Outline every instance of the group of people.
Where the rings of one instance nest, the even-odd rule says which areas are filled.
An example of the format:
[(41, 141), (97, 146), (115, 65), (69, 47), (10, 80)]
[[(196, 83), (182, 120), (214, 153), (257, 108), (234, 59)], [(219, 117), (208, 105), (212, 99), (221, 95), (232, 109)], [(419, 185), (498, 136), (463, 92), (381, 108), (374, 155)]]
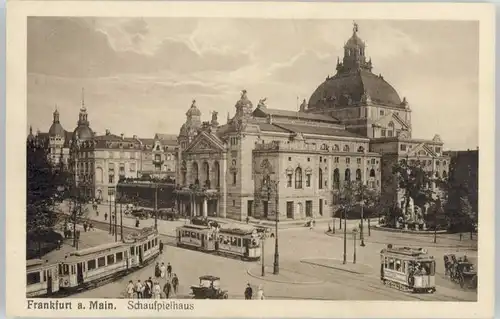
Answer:
[[(151, 276), (146, 281), (142, 282), (139, 280), (134, 284), (132, 280), (129, 281), (126, 290), (128, 298), (149, 299), (167, 299), (178, 292), (179, 284), (179, 280), (176, 274), (172, 272), (172, 267), (170, 263), (166, 265), (162, 261), (161, 266), (158, 261), (155, 266), (155, 278), (154, 282)], [(165, 285), (164, 283), (163, 288), (160, 283), (160, 281), (165, 280)]]
[[(249, 282), (244, 292), (245, 299), (248, 300), (254, 299), (253, 298), (253, 289), (250, 284)], [(265, 299), (264, 292), (261, 285), (258, 288), (257, 294), (255, 299), (259, 300), (263, 300)]]

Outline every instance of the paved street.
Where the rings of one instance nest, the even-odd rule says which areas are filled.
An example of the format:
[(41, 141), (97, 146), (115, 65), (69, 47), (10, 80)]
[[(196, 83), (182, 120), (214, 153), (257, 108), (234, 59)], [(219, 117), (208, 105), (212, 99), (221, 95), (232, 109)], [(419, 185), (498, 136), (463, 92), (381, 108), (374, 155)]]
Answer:
[[(477, 253), (474, 247), (476, 241), (462, 240), (458, 253), (456, 248), (457, 242), (455, 236), (439, 235), (437, 244), (433, 244), (432, 236), (391, 233), (373, 230), (370, 236), (365, 235), (366, 247), (359, 247), (359, 240), (357, 247), (357, 265), (346, 265), (340, 270), (316, 265), (310, 261), (327, 260), (342, 260), (343, 239), (340, 233), (330, 236), (325, 234), (326, 225), (321, 225), (312, 230), (306, 227), (287, 229), (279, 232), (280, 262), (281, 275), (277, 276), (268, 273), (265, 279), (252, 277), (248, 272), (260, 274), (260, 263), (242, 261), (179, 248), (172, 246), (167, 246), (162, 256), (157, 259), (161, 262), (171, 263), (180, 280), (179, 297), (188, 297), (190, 285), (197, 284), (199, 276), (207, 274), (221, 276), (221, 286), (228, 290), (230, 298), (243, 298), (243, 292), (246, 284), (250, 283), (256, 288), (261, 284), (268, 299), (319, 299), (342, 300), (429, 300), (472, 301), (477, 300), (476, 291), (464, 290), (444, 277), (443, 254), (452, 252), (458, 254), (466, 253), (474, 263), (477, 259)], [(425, 248), (436, 257), (437, 271), (436, 276), (437, 292), (432, 295), (410, 294), (397, 291), (383, 286), (379, 279), (379, 251), (389, 243), (396, 245), (410, 245)], [(153, 275), (154, 264), (147, 267), (108, 285), (73, 296), (76, 297), (117, 298), (122, 297), (128, 280), (144, 280)], [(274, 251), (274, 239), (267, 239), (265, 247), (266, 272), (272, 267)], [(174, 228), (184, 221), (159, 221), (160, 234), (173, 235)], [(347, 249), (348, 262), (352, 264), (352, 237), (348, 235)], [(134, 219), (124, 218), (124, 226), (134, 228)], [(154, 220), (143, 220), (140, 227), (152, 225)], [(164, 242), (173, 243), (172, 237), (162, 236)], [(106, 229), (106, 224), (96, 222), (96, 227)], [(286, 283), (273, 282), (277, 279), (285, 278)], [(362, 273), (354, 273), (350, 270), (362, 269)], [(102, 210), (98, 219), (104, 220)], [(126, 227), (125, 234), (132, 230)]]

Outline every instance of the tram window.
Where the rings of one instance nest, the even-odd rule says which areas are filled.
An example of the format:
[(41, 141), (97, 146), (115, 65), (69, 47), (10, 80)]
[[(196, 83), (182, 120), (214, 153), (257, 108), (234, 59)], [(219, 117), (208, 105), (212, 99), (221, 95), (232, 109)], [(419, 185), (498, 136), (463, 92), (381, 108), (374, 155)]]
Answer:
[(395, 267), (394, 263), (394, 259), (389, 259), (389, 265), (388, 269), (394, 270), (395, 269), (394, 265)]
[(407, 262), (405, 260), (403, 263), (402, 272), (405, 273), (406, 273), (407, 266)]
[(123, 252), (120, 252), (116, 253), (116, 262), (119, 262), (123, 260)]
[(47, 270), (44, 270), (43, 273), (43, 282), (46, 282), (47, 281), (46, 276), (47, 278)]
[(105, 266), (105, 257), (99, 257), (97, 263), (98, 263), (98, 267), (102, 267)]
[(154, 246), (157, 246), (158, 244), (158, 240), (156, 237), (154, 240)]
[(40, 272), (36, 272), (32, 273), (28, 273), (27, 276), (27, 284), (31, 285), (32, 284), (40, 283)]
[(69, 265), (65, 264), (63, 266), (63, 275), (69, 275)]
[(137, 246), (136, 249), (136, 255), (139, 255), (139, 248), (141, 247)]
[(71, 265), (71, 274), (75, 274), (75, 270), (76, 266), (75, 265)]
[(400, 270), (401, 272), (401, 262), (400, 260), (396, 260), (395, 265), (395, 267), (396, 265), (395, 270), (399, 272)]
[(147, 244), (148, 250), (151, 249), (151, 243), (149, 240)]
[(237, 246), (241, 247), (241, 238), (237, 238)]
[(143, 249), (145, 251), (147, 251), (147, 244), (144, 244)]
[(112, 255), (108, 255), (107, 258), (107, 264), (109, 265), (114, 264), (115, 260), (115, 256), (114, 254)]
[(88, 270), (92, 270), (96, 268), (96, 260), (94, 259), (95, 260), (90, 260), (87, 262), (87, 266)]
[(135, 247), (130, 247), (130, 253), (133, 257), (135, 254)]
[(196, 233), (196, 237), (199, 241), (200, 237), (200, 234), (198, 233)]

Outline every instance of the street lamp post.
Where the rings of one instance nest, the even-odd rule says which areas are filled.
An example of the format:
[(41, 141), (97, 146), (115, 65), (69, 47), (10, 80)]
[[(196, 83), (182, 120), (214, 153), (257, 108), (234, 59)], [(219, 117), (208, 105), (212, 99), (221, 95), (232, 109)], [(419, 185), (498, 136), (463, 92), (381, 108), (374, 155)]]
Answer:
[(343, 260), (343, 264), (346, 264), (347, 260), (346, 261), (347, 240), (347, 230), (346, 232), (347, 227), (346, 222), (346, 218), (345, 213), (346, 215), (345, 208), (343, 212), (344, 214), (344, 243)]
[(155, 194), (154, 211), (155, 217), (154, 215), (155, 221), (155, 230), (159, 229), (158, 228), (158, 209), (157, 204), (158, 198), (157, 200), (158, 194), (158, 184), (155, 183)]
[(278, 204), (279, 206), (278, 191), (278, 184), (276, 181), (275, 187), (276, 185), (276, 190), (275, 194), (276, 200), (275, 198), (276, 204), (275, 225), (275, 246), (274, 265), (274, 269), (273, 273), (276, 275), (280, 274), (279, 273), (279, 248), (278, 233), (279, 213)]
[(361, 188), (360, 186), (361, 196), (361, 214), (360, 233), (360, 242), (361, 240), (360, 246), (364, 247), (365, 246), (364, 239), (364, 235), (363, 231), (364, 227), (364, 195), (365, 187), (363, 182), (361, 182)]
[(117, 205), (116, 198), (115, 196), (114, 207), (114, 213), (113, 217), (114, 223), (114, 228), (115, 242), (119, 241), (117, 239), (118, 235), (117, 228)]
[(356, 264), (356, 236), (357, 230), (355, 227), (353, 230), (353, 264)]
[(371, 222), (369, 217), (368, 219), (368, 236), (371, 236), (371, 227), (370, 222)]
[(109, 233), (112, 234), (112, 223), (111, 219), (112, 211), (112, 205), (111, 196), (112, 192), (110, 188), (108, 191), (109, 208)]
[(120, 200), (120, 228), (121, 238), (122, 242), (124, 240), (123, 227), (123, 215), (122, 204)]
[(264, 257), (265, 249), (265, 242), (266, 236), (265, 232), (263, 232), (261, 238), (262, 239), (261, 246), (261, 276), (264, 277), (265, 275), (265, 261)]

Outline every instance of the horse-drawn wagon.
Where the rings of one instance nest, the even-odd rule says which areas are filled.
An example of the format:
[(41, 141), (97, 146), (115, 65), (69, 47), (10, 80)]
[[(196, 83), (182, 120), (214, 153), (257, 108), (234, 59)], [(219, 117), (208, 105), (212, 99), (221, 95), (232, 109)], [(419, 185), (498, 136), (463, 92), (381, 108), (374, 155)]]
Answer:
[(477, 272), (473, 264), (467, 260), (467, 257), (457, 259), (453, 253), (448, 255), (444, 255), (445, 275), (449, 277), (451, 281), (455, 282), (459, 284), (461, 288), (477, 289)]

